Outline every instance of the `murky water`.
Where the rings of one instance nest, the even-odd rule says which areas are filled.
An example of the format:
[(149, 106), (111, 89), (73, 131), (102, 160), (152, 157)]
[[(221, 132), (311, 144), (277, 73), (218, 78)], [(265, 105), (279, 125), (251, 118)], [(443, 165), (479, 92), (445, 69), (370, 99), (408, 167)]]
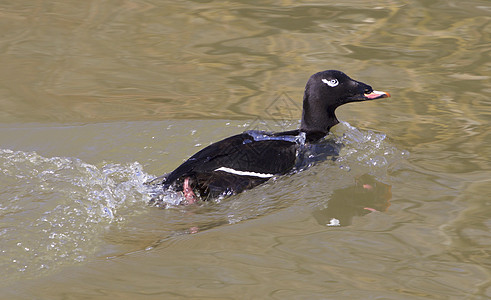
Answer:
[[(368, 299), (487, 299), (491, 297), (491, 200), (491, 138), (488, 128), (491, 117), (490, 94), (491, 7), (487, 1), (346, 1), (335, 3), (269, 1), (263, 3), (191, 1), (182, 2), (150, 1), (3, 1), (0, 5), (0, 237), (1, 297), (7, 299), (114, 299), (181, 298)], [(343, 122), (333, 129), (334, 138), (346, 145), (340, 158), (293, 175), (282, 177), (239, 195), (190, 207), (169, 205), (164, 209), (147, 205), (152, 193), (143, 182), (169, 171), (203, 147), (224, 137), (250, 129), (280, 130), (296, 128), (300, 117), (303, 88), (310, 74), (325, 69), (340, 69), (354, 78), (391, 93), (393, 98), (347, 105), (337, 112)]]

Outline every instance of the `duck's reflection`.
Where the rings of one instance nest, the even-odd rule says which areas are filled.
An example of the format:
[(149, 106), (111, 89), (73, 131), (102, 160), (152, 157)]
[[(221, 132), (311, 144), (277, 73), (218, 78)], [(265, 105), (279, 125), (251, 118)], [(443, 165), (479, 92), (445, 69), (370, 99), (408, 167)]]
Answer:
[(392, 196), (391, 190), (391, 186), (376, 180), (373, 176), (366, 174), (356, 178), (355, 185), (334, 191), (326, 206), (314, 211), (313, 215), (319, 224), (330, 226), (346, 226), (351, 224), (354, 216), (362, 216), (374, 211), (386, 211), (390, 205), (390, 200)]

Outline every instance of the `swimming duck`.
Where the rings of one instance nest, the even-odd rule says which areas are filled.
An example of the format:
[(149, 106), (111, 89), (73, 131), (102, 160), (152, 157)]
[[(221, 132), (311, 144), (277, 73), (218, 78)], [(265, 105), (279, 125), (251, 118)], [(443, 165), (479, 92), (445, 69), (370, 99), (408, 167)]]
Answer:
[(300, 128), (295, 130), (280, 132), (270, 132), (251, 130), (224, 139), (206, 147), (192, 156), (173, 171), (152, 181), (152, 184), (158, 184), (165, 188), (173, 187), (177, 191), (183, 193), (185, 200), (183, 204), (193, 204), (199, 199), (235, 194), (254, 187), (265, 182), (274, 177), (292, 173), (306, 168), (316, 163), (338, 155), (341, 145), (326, 140), (330, 128), (339, 123), (335, 113), (336, 108), (346, 103), (372, 100), (390, 97), (389, 93), (373, 90), (371, 86), (351, 78), (341, 71), (333, 70), (326, 70), (312, 75), (307, 82), (303, 99), (303, 110)]

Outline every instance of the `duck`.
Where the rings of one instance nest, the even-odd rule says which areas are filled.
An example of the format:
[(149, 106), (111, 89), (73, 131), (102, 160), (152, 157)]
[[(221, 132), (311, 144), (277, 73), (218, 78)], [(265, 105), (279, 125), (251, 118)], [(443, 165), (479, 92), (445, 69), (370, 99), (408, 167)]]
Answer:
[(336, 158), (342, 146), (328, 138), (331, 128), (339, 122), (334, 111), (340, 106), (348, 103), (374, 100), (390, 97), (388, 92), (374, 90), (371, 86), (360, 81), (355, 80), (339, 70), (326, 70), (313, 74), (306, 83), (303, 99), (303, 109), (299, 129), (280, 132), (271, 132), (256, 130), (249, 130), (211, 144), (193, 155), (174, 170), (151, 181), (152, 184), (181, 193), (184, 199), (180, 204), (189, 205), (195, 203), (201, 199), (206, 200), (222, 196), (234, 195), (262, 184), (273, 178), (301, 171), (319, 162)]

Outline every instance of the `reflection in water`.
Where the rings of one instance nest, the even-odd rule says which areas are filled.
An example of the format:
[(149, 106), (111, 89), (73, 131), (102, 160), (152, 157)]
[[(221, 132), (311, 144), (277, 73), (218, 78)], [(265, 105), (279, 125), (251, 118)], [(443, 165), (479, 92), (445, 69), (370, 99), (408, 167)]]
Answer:
[(353, 217), (365, 215), (373, 211), (386, 211), (390, 205), (389, 202), (392, 196), (390, 185), (380, 182), (373, 176), (366, 174), (356, 178), (356, 185), (340, 189), (334, 191), (327, 204), (326, 208), (314, 210), (313, 215), (319, 224), (330, 226), (347, 226), (351, 224)]

